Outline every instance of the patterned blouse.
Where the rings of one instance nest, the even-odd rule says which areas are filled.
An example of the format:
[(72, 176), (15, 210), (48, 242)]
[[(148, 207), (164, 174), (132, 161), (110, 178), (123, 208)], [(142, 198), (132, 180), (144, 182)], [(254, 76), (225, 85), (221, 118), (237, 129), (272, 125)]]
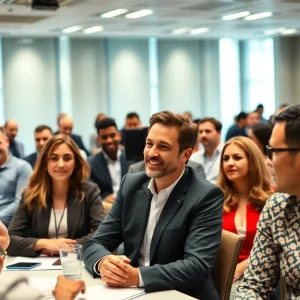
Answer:
[(268, 299), (268, 292), (273, 290), (278, 285), (281, 272), (287, 291), (286, 299), (300, 299), (300, 201), (294, 196), (290, 196), (286, 194), (275, 193), (267, 202), (261, 214), (255, 239), (248, 265), (244, 274), (244, 278), (238, 290), (235, 300)]

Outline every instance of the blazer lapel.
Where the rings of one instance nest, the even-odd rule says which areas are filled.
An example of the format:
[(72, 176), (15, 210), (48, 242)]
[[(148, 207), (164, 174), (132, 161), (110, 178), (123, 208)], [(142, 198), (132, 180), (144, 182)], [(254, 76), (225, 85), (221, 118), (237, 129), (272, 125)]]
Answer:
[(123, 150), (121, 153), (120, 159), (121, 171), (121, 180), (127, 172), (128, 170), (129, 164), (126, 160), (125, 153)]
[(148, 188), (148, 185), (149, 181), (147, 181), (142, 187), (142, 189), (137, 192), (135, 196), (137, 199), (135, 209), (135, 217), (134, 215), (135, 220), (134, 224), (139, 227), (140, 230), (136, 230), (135, 243), (136, 247), (135, 245), (136, 252), (134, 256), (136, 260), (135, 264), (137, 265), (137, 261), (144, 238), (149, 216), (151, 202), (152, 198), (152, 194)]
[(68, 238), (73, 239), (74, 239), (80, 217), (82, 205), (80, 204), (76, 198), (74, 193), (70, 192), (69, 192), (67, 200), (67, 216), (68, 234)]
[(49, 227), (51, 212), (52, 207), (52, 203), (51, 199), (52, 197), (53, 196), (49, 195), (47, 197), (47, 209), (43, 208), (37, 213), (37, 220), (39, 237), (42, 238), (48, 238), (49, 234)]
[(99, 156), (100, 162), (99, 166), (100, 166), (102, 170), (99, 169), (98, 171), (101, 175), (101, 177), (106, 179), (111, 187), (112, 189), (112, 181), (107, 164), (106, 160), (103, 153), (101, 152)]
[(186, 169), (182, 177), (174, 189), (171, 193), (162, 211), (155, 228), (152, 239), (150, 249), (150, 263), (152, 259), (158, 244), (164, 231), (182, 204), (185, 198), (189, 186), (187, 172), (188, 174), (188, 170)]

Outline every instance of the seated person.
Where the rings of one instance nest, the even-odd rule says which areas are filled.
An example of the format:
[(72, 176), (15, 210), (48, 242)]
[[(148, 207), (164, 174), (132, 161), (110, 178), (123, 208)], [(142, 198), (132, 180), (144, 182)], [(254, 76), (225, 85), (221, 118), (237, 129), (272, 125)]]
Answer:
[(262, 123), (258, 123), (260, 124), (253, 125), (253, 127), (249, 129), (248, 135), (252, 140), (258, 147), (263, 155), (265, 163), (267, 166), (268, 171), (272, 182), (274, 184), (276, 180), (275, 181), (275, 176), (274, 169), (271, 167), (269, 163), (269, 159), (267, 155), (267, 146), (269, 145), (269, 141), (272, 133), (272, 126), (268, 124)]
[(40, 125), (35, 128), (34, 135), (35, 140), (36, 152), (33, 153), (23, 158), (26, 161), (34, 168), (35, 163), (39, 154), (44, 146), (47, 142), (53, 135), (53, 133), (50, 127), (46, 125)]
[[(9, 277), (5, 277), (1, 276), (0, 295), (0, 300), (10, 300), (14, 299), (31, 300), (40, 300), (44, 299), (44, 295), (39, 291), (28, 284), (28, 280), (25, 276), (15, 277), (13, 278)], [(52, 293), (56, 300), (72, 300), (76, 297), (79, 292), (85, 293), (85, 283), (81, 280), (73, 280), (65, 278), (61, 275), (58, 278), (56, 286)], [(10, 241), (7, 229), (0, 220), (0, 247), (5, 250), (8, 246)], [(2, 270), (4, 265), (5, 255), (0, 256), (0, 274)]]
[(29, 178), (31, 174), (32, 170), (31, 166), (27, 162), (12, 155), (9, 151), (9, 140), (4, 131), (0, 126), (0, 220), (5, 224), (3, 225), (8, 226), (19, 204), (21, 198), (21, 194), (23, 190), (26, 186)]
[(105, 118), (97, 123), (98, 137), (99, 144), (102, 146), (102, 152), (90, 157), (88, 160), (91, 169), (90, 180), (97, 184), (101, 192), (101, 196), (103, 200), (103, 205), (106, 212), (108, 212), (113, 204), (122, 178), (127, 173), (129, 165), (133, 162), (126, 160), (125, 151), (120, 149), (119, 146), (121, 137), (114, 120), (110, 118)]
[[(100, 152), (101, 152), (102, 148), (100, 144), (98, 142), (98, 138), (97, 140), (98, 134), (93, 133), (90, 138), (90, 143), (91, 155), (94, 155)], [(97, 123), (102, 120), (108, 117), (103, 113), (99, 113), (96, 117), (96, 119), (94, 125), (94, 126), (97, 132)]]
[(234, 282), (231, 291), (231, 299), (234, 299), (236, 291), (248, 262), (248, 258), (253, 245), (253, 241), (256, 233), (256, 227), (263, 207), (266, 201), (273, 193), (268, 172), (265, 165), (262, 154), (258, 148), (249, 138), (243, 137), (235, 137), (228, 141), (224, 146), (221, 156), (221, 162), (220, 174), (218, 184), (223, 191), (225, 196), (223, 218), (223, 229), (240, 235), (244, 237), (244, 241), (242, 246), (234, 276)]
[(300, 187), (299, 183), (300, 173), (300, 140), (299, 136), (300, 122), (300, 105), (295, 105), (287, 108), (275, 117), (275, 123), (269, 144), (268, 154), (273, 163), (274, 170), (276, 175), (276, 193), (268, 200), (261, 214), (257, 229), (257, 233), (254, 242), (248, 265), (245, 271), (244, 276), (236, 297), (237, 300), (268, 299), (269, 293), (275, 289), (279, 282), (280, 274), (286, 288), (286, 299), (299, 299), (300, 295), (300, 270), (299, 266), (300, 248), (299, 222), (300, 218), (299, 202), (300, 196)]
[[(144, 157), (146, 168), (146, 173), (127, 174), (122, 180), (115, 202), (105, 220), (99, 227), (91, 240), (84, 245), (83, 254), (84, 263), (90, 272), (101, 277), (109, 286), (118, 287), (127, 287), (135, 285), (145, 288), (146, 292), (174, 289), (201, 299), (209, 299), (214, 300), (219, 298), (210, 274), (215, 261), (218, 248), (220, 244), (222, 227), (223, 193), (219, 188), (202, 178), (191, 168), (186, 166), (197, 138), (198, 127), (185, 117), (168, 111), (164, 111), (153, 115), (150, 120), (150, 126), (144, 151)], [(124, 241), (124, 256), (116, 256), (111, 253)]]
[(48, 255), (58, 254), (59, 247), (75, 243), (83, 244), (92, 237), (91, 230), (95, 231), (104, 218), (105, 214), (101, 203), (100, 192), (97, 186), (93, 183), (86, 181), (89, 176), (89, 171), (87, 163), (83, 159), (78, 148), (74, 142), (69, 136), (63, 135), (57, 135), (50, 139), (44, 147), (39, 157), (34, 171), (29, 181), (28, 187), (24, 193), (20, 204), (9, 227), (9, 232), (11, 239), (11, 243), (7, 250), (9, 255), (16, 256), (36, 257), (42, 253)]

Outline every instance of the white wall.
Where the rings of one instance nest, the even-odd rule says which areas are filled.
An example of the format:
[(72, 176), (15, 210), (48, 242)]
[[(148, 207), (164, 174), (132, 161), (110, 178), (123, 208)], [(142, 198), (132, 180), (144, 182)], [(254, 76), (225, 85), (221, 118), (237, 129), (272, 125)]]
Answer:
[(83, 136), (85, 147), (90, 147), (90, 134), (95, 133), (94, 122), (97, 114), (101, 112), (107, 113), (106, 93), (107, 91), (106, 78), (105, 40), (93, 39), (89, 40), (85, 39), (71, 39), (71, 61), (72, 83), (72, 115), (75, 121), (74, 132)]
[(107, 44), (107, 52), (108, 92), (107, 96), (108, 104), (108, 113), (117, 120), (119, 128), (123, 127), (126, 114), (131, 111), (135, 111), (139, 114), (143, 124), (147, 126), (150, 114), (150, 90), (149, 67), (149, 60), (148, 39), (108, 39)]
[(200, 50), (198, 41), (190, 41), (158, 40), (158, 57), (160, 90), (160, 110), (171, 110), (182, 114), (185, 111), (191, 111), (194, 118), (199, 117), (201, 113), (200, 104), (200, 79), (199, 56), (199, 52)]
[(3, 67), (4, 85), (5, 115), (6, 119), (16, 119), (19, 124), (19, 128), (18, 139), (22, 141), (25, 145), (25, 153), (28, 154), (35, 151), (33, 131), (36, 126), (42, 124), (48, 124), (55, 130), (55, 120), (57, 109), (57, 97), (55, 47), (55, 39), (33, 39), (11, 38), (3, 38), (2, 42), (3, 46)]

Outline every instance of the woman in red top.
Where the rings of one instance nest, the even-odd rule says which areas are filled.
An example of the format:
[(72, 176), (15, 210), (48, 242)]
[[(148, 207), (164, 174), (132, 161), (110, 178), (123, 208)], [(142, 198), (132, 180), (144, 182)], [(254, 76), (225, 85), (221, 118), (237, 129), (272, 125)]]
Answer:
[(231, 296), (233, 297), (239, 284), (238, 281), (242, 276), (247, 265), (250, 252), (252, 248), (253, 242), (256, 232), (256, 226), (262, 209), (265, 204), (266, 200), (270, 197), (273, 192), (271, 185), (271, 180), (262, 155), (258, 147), (249, 138), (243, 137), (235, 137), (228, 141), (224, 146), (221, 157), (221, 164), (218, 185), (222, 188), (225, 197), (224, 202), (223, 225), (223, 229), (244, 236), (244, 242), (240, 254), (233, 281), (237, 281), (232, 288)]

